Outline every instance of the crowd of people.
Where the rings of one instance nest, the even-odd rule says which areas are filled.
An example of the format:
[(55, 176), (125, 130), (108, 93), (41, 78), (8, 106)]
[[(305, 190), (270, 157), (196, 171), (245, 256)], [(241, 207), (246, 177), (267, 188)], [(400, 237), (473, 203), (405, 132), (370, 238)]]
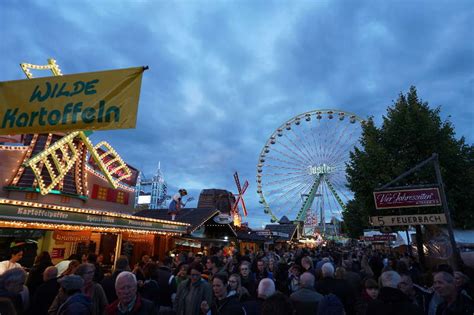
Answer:
[(217, 315), (298, 315), (302, 314), (337, 315), (412, 315), (431, 315), (474, 314), (471, 283), (468, 276), (446, 264), (440, 265), (433, 271), (422, 270), (415, 259), (411, 256), (381, 251), (358, 245), (345, 246), (333, 245), (311, 249), (301, 248), (239, 253), (235, 250), (224, 252), (223, 248), (213, 247), (207, 255), (182, 252), (163, 257), (151, 257), (144, 254), (139, 262), (130, 262), (126, 256), (118, 257), (111, 272), (104, 270), (96, 254), (91, 254), (80, 257), (74, 255), (54, 266), (48, 252), (40, 253), (27, 273), (20, 263), (23, 253), (21, 248), (12, 248), (10, 259), (0, 263), (0, 314), (48, 315), (65, 314), (96, 315), (108, 314)]

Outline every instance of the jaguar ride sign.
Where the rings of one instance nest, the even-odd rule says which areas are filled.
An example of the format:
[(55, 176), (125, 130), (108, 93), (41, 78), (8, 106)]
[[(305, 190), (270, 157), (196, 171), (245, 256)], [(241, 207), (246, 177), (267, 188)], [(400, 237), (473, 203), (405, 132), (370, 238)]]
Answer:
[(442, 205), (440, 196), (438, 188), (426, 188), (422, 189), (411, 189), (401, 190), (379, 191), (373, 192), (374, 196), (376, 209), (406, 208), (411, 207), (417, 207), (438, 206)]
[(38, 78), (14, 81), (0, 82), (0, 134), (43, 133), (57, 131), (119, 129), (135, 128), (142, 76), (145, 68), (141, 67), (124, 69)]

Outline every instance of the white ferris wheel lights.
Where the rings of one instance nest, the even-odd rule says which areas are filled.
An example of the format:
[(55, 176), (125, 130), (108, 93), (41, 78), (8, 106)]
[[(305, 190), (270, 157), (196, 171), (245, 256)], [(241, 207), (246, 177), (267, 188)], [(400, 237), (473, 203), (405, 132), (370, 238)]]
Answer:
[(345, 168), (349, 157), (349, 153), (358, 142), (363, 120), (354, 114), (343, 111), (330, 109), (321, 109), (300, 114), (290, 119), (278, 127), (271, 135), (261, 151), (257, 165), (257, 192), (260, 196), (259, 201), (263, 206), (264, 212), (270, 216), (273, 223), (286, 214), (290, 219), (305, 219), (305, 216), (315, 216), (309, 212), (321, 212), (321, 217), (325, 218), (324, 211), (339, 215), (345, 204), (351, 196), (346, 187)]

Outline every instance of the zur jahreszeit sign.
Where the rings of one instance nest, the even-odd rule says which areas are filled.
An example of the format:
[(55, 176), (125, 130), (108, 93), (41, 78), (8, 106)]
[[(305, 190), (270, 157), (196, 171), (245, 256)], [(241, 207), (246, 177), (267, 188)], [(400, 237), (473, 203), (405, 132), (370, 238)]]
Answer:
[(423, 189), (412, 189), (400, 190), (382, 191), (378, 191), (374, 192), (374, 196), (376, 209), (406, 208), (411, 207), (441, 206), (441, 200), (438, 188), (425, 188)]

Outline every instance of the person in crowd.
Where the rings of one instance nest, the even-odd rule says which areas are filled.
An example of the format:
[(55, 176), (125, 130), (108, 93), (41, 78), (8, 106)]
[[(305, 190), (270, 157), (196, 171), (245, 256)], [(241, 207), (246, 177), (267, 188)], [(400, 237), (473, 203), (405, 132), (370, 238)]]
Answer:
[(176, 280), (176, 286), (179, 287), (180, 283), (183, 281), (188, 279), (188, 269), (189, 265), (185, 263), (180, 263), (176, 269), (175, 282)]
[(88, 255), (87, 253), (83, 253), (81, 257), (81, 263), (87, 263)]
[(216, 256), (212, 256), (208, 258), (206, 262), (206, 270), (205, 272), (208, 276), (208, 280), (211, 284), (212, 283), (212, 279), (214, 275), (220, 272), (224, 272), (224, 270), (222, 270), (222, 266), (220, 261), (218, 257)]
[(247, 289), (241, 285), (241, 278), (239, 274), (234, 273), (230, 276), (228, 281), (229, 285), (229, 289), (230, 293), (235, 294), (236, 294), (240, 302), (243, 302), (250, 299), (250, 295)]
[(456, 287), (455, 277), (451, 274), (444, 271), (440, 271), (435, 274), (433, 284), (434, 289), (439, 296), (444, 300), (436, 309), (436, 315), (474, 314), (474, 306), (473, 302), (470, 298), (458, 291)]
[(340, 299), (343, 304), (347, 314), (354, 314), (354, 305), (356, 297), (356, 292), (352, 291), (350, 286), (344, 279), (335, 279), (335, 273), (333, 264), (327, 261), (321, 268), (321, 272), (322, 278), (316, 285), (316, 290), (323, 295), (327, 295), (331, 293), (335, 295)]
[(375, 275), (372, 269), (369, 264), (367, 255), (363, 255), (361, 260), (361, 264), (360, 275), (361, 279), (364, 280), (371, 278), (374, 278)]
[(261, 314), (264, 315), (288, 315), (293, 314), (293, 307), (291, 302), (289, 298), (285, 295), (279, 292), (277, 292), (265, 299), (262, 305)]
[(250, 263), (246, 261), (243, 261), (239, 267), (241, 279), (241, 285), (246, 288), (252, 298), (255, 298), (257, 294), (257, 286), (254, 274), (251, 271)]
[(172, 261), (171, 257), (166, 256), (163, 260), (157, 271), (158, 273), (159, 298), (160, 304), (160, 311), (168, 311), (172, 310), (173, 306), (173, 301), (175, 298), (177, 290), (177, 286), (174, 275), (172, 273)]
[(1, 275), (8, 270), (16, 268), (22, 268), (22, 267), (18, 262), (22, 259), (23, 255), (23, 251), (22, 247), (18, 246), (13, 246), (15, 247), (10, 248), (10, 258), (11, 259), (0, 262), (0, 275)]
[(158, 268), (157, 264), (153, 262), (149, 262), (144, 266), (143, 271), (145, 276), (145, 280), (141, 286), (139, 284), (139, 292), (142, 297), (152, 302), (157, 313), (159, 310), (160, 305), (159, 302), (159, 294), (160, 292), (157, 279), (158, 279)]
[(432, 293), (419, 286), (414, 284), (411, 277), (409, 273), (400, 274), (401, 278), (398, 288), (407, 296), (408, 296), (412, 303), (416, 305), (424, 311), (425, 315), (428, 311), (429, 305)]
[(117, 297), (115, 289), (115, 284), (117, 277), (121, 272), (126, 271), (130, 271), (130, 269), (128, 257), (123, 255), (118, 258), (116, 262), (115, 268), (112, 274), (108, 276), (104, 277), (101, 283), (103, 289), (106, 295), (108, 301), (116, 301)]
[(65, 298), (64, 302), (60, 305), (55, 314), (60, 315), (92, 315), (92, 307), (90, 298), (82, 293), (82, 289), (84, 284), (84, 280), (80, 276), (74, 275), (68, 275), (63, 277), (59, 281), (60, 285)]
[(314, 268), (313, 260), (309, 256), (305, 256), (301, 258), (301, 264), (303, 271), (304, 272), (308, 272), (312, 274), (316, 279), (316, 272)]
[(343, 304), (339, 298), (335, 295), (331, 293), (329, 294), (324, 296), (318, 305), (318, 309), (316, 314), (321, 315), (346, 315), (345, 309)]
[(357, 271), (356, 273), (356, 270), (360, 270), (360, 265), (357, 259), (353, 258), (351, 262), (351, 260), (347, 260), (343, 262), (343, 267), (345, 268), (345, 272), (344, 273), (343, 278), (350, 286), (353, 292), (357, 293), (361, 291), (362, 287), (362, 281), (361, 277)]
[(228, 289), (228, 282), (227, 275), (220, 273), (216, 273), (213, 278), (212, 283), (212, 287), (214, 295), (214, 298), (211, 305), (205, 300), (201, 302), (201, 310), (205, 315), (210, 311), (211, 315), (244, 315), (245, 311), (236, 294), (229, 294)]
[(273, 280), (273, 275), (272, 273), (268, 271), (265, 260), (263, 259), (259, 259), (257, 262), (257, 269), (256, 276), (255, 274), (257, 286), (260, 281), (265, 278), (268, 278)]
[(288, 274), (288, 281), (287, 279), (288, 287), (288, 293), (291, 294), (295, 292), (299, 289), (299, 279), (301, 272), (301, 268), (298, 264), (294, 263), (289, 267)]
[[(57, 268), (59, 277), (60, 276), (64, 275), (63, 274), (67, 269), (68, 268), (71, 261), (76, 260), (77, 262), (77, 267), (80, 263), (78, 262), (82, 259), (81, 258), (78, 254), (73, 254), (68, 257), (70, 258), (61, 261), (57, 264), (54, 266)], [(70, 274), (74, 273), (72, 272), (73, 273), (68, 273)]]
[(356, 315), (365, 315), (366, 313), (368, 304), (376, 299), (379, 293), (379, 288), (378, 284), (374, 279), (370, 278), (364, 281), (364, 288), (360, 296), (357, 300), (355, 306), (355, 311)]
[(296, 315), (311, 314), (317, 314), (318, 305), (321, 300), (323, 296), (314, 290), (315, 284), (315, 277), (312, 272), (306, 271), (300, 277), (300, 288), (295, 292), (290, 295), (290, 299), (296, 311)]
[(410, 301), (409, 297), (404, 294), (398, 287), (401, 281), (400, 275), (394, 271), (387, 271), (382, 273), (380, 279), (381, 287), (377, 299), (368, 304), (366, 315), (377, 315), (381, 314), (394, 315), (416, 315), (423, 314), (422, 309), (415, 305)]
[(48, 266), (43, 273), (43, 284), (39, 285), (31, 300), (31, 302), (29, 314), (34, 315), (47, 315), (49, 307), (53, 302), (55, 297), (58, 293), (60, 286), (58, 282), (58, 269), (54, 266)]
[(250, 300), (243, 303), (243, 305), (247, 315), (260, 315), (261, 313), (263, 302), (269, 297), (276, 293), (274, 281), (268, 278), (265, 278), (260, 281), (257, 291), (257, 298), (254, 300)]
[(459, 271), (455, 271), (454, 274), (455, 282), (457, 290), (463, 294), (471, 298), (472, 300), (473, 296), (471, 290), (469, 277), (465, 274)]
[(102, 315), (106, 306), (107, 306), (108, 302), (107, 298), (103, 289), (100, 284), (99, 284), (94, 281), (95, 269), (95, 265), (88, 263), (84, 264), (81, 264), (76, 270), (75, 274), (81, 276), (84, 281), (83, 292), (87, 297), (91, 299), (92, 307), (92, 315)]
[(270, 258), (269, 260), (268, 267), (268, 271), (272, 273), (275, 276), (277, 274), (278, 270), (278, 265), (276, 260), (275, 262), (275, 258)]
[(31, 296), (33, 296), (38, 286), (40, 286), (43, 282), (43, 273), (46, 268), (53, 265), (50, 255), (47, 251), (43, 251), (35, 258), (34, 265), (30, 270), (26, 281), (26, 285), (28, 288)]
[[(77, 268), (80, 264), (81, 263), (77, 260), (71, 260), (68, 265), (66, 269), (61, 273), (60, 272), (61, 277), (64, 276), (74, 274)], [(59, 274), (59, 269), (58, 272)]]
[(11, 301), (12, 305), (13, 304), (17, 314), (23, 314), (23, 302), (21, 293), (24, 288), (24, 284), (26, 280), (26, 272), (21, 268), (10, 268), (3, 273), (0, 277), (0, 297)]
[(201, 278), (203, 272), (203, 268), (201, 264), (192, 263), (189, 268), (189, 279), (181, 283), (177, 291), (176, 298), (176, 311), (177, 315), (199, 315), (201, 311), (201, 304), (203, 301), (207, 301), (208, 305), (212, 304), (212, 290), (211, 285)]
[(141, 297), (137, 292), (137, 280), (135, 274), (129, 271), (124, 271), (117, 275), (115, 286), (117, 294), (117, 300), (107, 306), (105, 310), (105, 315), (149, 315), (156, 314), (153, 303)]
[(103, 280), (104, 276), (104, 273), (101, 266), (100, 265), (97, 261), (97, 257), (99, 257), (94, 253), (89, 253), (87, 258), (87, 262), (93, 265), (94, 265), (95, 269), (94, 276), (94, 281), (98, 283), (99, 283)]

